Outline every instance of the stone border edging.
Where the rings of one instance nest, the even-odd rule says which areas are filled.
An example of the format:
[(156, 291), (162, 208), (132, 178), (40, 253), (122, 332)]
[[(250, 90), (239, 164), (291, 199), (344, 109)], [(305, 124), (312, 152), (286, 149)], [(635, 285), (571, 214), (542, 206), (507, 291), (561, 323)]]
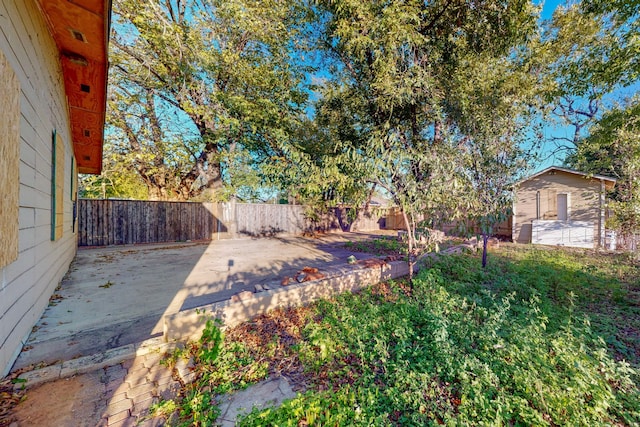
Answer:
[(107, 350), (103, 353), (99, 353), (70, 360), (25, 372), (19, 375), (18, 378), (23, 381), (16, 382), (14, 389), (29, 388), (43, 383), (71, 377), (75, 375), (87, 373), (107, 366), (111, 366), (136, 357), (145, 355), (153, 351), (167, 351), (172, 349), (174, 345), (166, 343), (161, 337), (157, 337), (134, 344), (130, 344), (123, 346)]
[(166, 342), (176, 342), (199, 338), (208, 318), (217, 318), (221, 320), (224, 327), (231, 327), (251, 319), (257, 315), (280, 307), (297, 306), (307, 304), (321, 298), (330, 298), (340, 293), (349, 291), (353, 292), (367, 286), (373, 285), (385, 280), (393, 279), (408, 275), (409, 271), (407, 263), (403, 261), (394, 261), (371, 267), (367, 267), (360, 265), (327, 268), (321, 272), (326, 275), (322, 279), (282, 286), (278, 283), (268, 285), (269, 289), (238, 301), (227, 300), (171, 314), (165, 315), (163, 321), (164, 338)]
[[(198, 339), (203, 331), (207, 319), (216, 318), (222, 321), (222, 327), (233, 327), (258, 315), (277, 308), (303, 305), (322, 298), (330, 298), (340, 293), (356, 291), (364, 287), (373, 285), (385, 280), (394, 279), (409, 275), (409, 268), (406, 261), (392, 261), (369, 267), (362, 265), (346, 265), (322, 269), (325, 278), (283, 286), (277, 282), (270, 283), (263, 287), (264, 290), (251, 295), (247, 298), (240, 298), (218, 302), (166, 315), (163, 319), (163, 335), (165, 342), (172, 343)], [(427, 253), (422, 258), (457, 254), (479, 247), (476, 238), (462, 244), (454, 246), (438, 253), (434, 252)], [(417, 273), (419, 267), (419, 263), (413, 266)]]

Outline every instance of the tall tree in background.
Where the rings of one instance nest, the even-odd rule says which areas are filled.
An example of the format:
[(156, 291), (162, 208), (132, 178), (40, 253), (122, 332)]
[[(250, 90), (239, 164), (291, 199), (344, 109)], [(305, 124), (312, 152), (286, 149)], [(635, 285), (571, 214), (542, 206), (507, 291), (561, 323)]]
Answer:
[[(196, 138), (182, 135), (178, 129), (173, 129), (165, 124), (165, 117), (172, 115), (169, 111), (162, 113), (162, 102), (150, 88), (134, 87), (120, 73), (114, 72), (111, 76), (111, 84), (109, 104), (107, 144), (107, 151), (118, 155), (117, 160), (112, 163), (111, 173), (119, 173), (118, 167), (136, 173), (140, 182), (144, 184), (151, 200), (166, 200), (170, 199), (187, 200), (199, 183), (195, 182), (190, 174), (197, 149)], [(188, 124), (181, 123), (174, 117), (174, 127), (183, 128)]]
[(79, 194), (80, 198), (99, 199), (116, 198), (123, 199), (145, 200), (149, 199), (149, 190), (136, 171), (122, 166), (122, 155), (118, 152), (114, 152), (112, 144), (105, 144), (103, 152), (103, 166), (101, 175), (80, 175), (79, 180)]
[(576, 148), (579, 140), (588, 134), (589, 127), (595, 123), (609, 106), (606, 100), (611, 94), (637, 82), (640, 71), (640, 26), (637, 19), (640, 8), (638, 0), (585, 0), (556, 9), (552, 18), (546, 25), (541, 44), (536, 53), (537, 67), (543, 75), (541, 79), (546, 82), (548, 100), (552, 113), (560, 126), (567, 127), (572, 131), (565, 136), (552, 136), (556, 153), (565, 154)]
[(273, 185), (287, 190), (288, 196), (307, 206), (307, 215), (313, 219), (319, 219), (334, 208), (340, 207), (338, 217), (341, 227), (345, 230), (351, 230), (361, 217), (369, 212), (369, 205), (376, 185), (366, 179), (372, 174), (368, 169), (369, 164), (359, 159), (355, 153), (341, 150), (339, 145), (341, 128), (333, 122), (325, 115), (347, 117), (340, 105), (327, 105), (322, 99), (316, 106), (315, 119), (307, 118), (301, 121), (299, 126), (291, 135), (291, 142), (284, 157), (277, 156), (262, 165), (263, 174), (276, 181)]
[(552, 85), (549, 100), (561, 124), (572, 128), (572, 133), (565, 137), (555, 137), (556, 148), (566, 154), (565, 163), (571, 167), (592, 173), (614, 176), (618, 178), (611, 206), (614, 212), (612, 226), (627, 236), (638, 229), (640, 195), (636, 177), (638, 173), (638, 99), (619, 103), (620, 93), (638, 83), (640, 75), (640, 26), (638, 19), (640, 12), (640, 0), (584, 0), (557, 10), (548, 25), (538, 57), (540, 63)]
[(537, 116), (530, 105), (534, 105), (538, 94), (535, 76), (528, 72), (528, 63), (520, 58), (529, 52), (524, 45), (520, 53), (499, 58), (471, 55), (466, 67), (460, 71), (456, 80), (451, 83), (457, 96), (450, 98), (458, 102), (452, 110), (456, 125), (456, 138), (462, 158), (461, 168), (466, 179), (466, 191), (458, 196), (459, 205), (473, 225), (479, 228), (483, 243), (482, 267), (487, 265), (487, 241), (494, 233), (497, 225), (506, 221), (512, 214), (514, 181), (526, 172), (531, 153), (536, 151), (538, 146), (532, 123)]
[(462, 216), (456, 192), (461, 190), (464, 179), (455, 132), (457, 119), (451, 110), (465, 102), (463, 98), (455, 99), (457, 95), (466, 96), (454, 90), (451, 83), (469, 64), (470, 58), (504, 58), (535, 29), (536, 11), (529, 1), (403, 1), (382, 2), (378, 1), (333, 0), (320, 3), (325, 25), (321, 41), (333, 63), (335, 72), (332, 80), (326, 87), (319, 114), (329, 120), (336, 129), (332, 141), (339, 152), (349, 153), (355, 162), (367, 164), (370, 175), (359, 177), (385, 189), (402, 209), (411, 249), (414, 240), (416, 225), (423, 215), (451, 220)]
[(222, 197), (224, 183), (233, 185), (233, 171), (227, 166), (239, 162), (253, 162), (280, 151), (302, 110), (307, 95), (302, 86), (305, 68), (294, 65), (308, 11), (294, 0), (256, 2), (240, 0), (151, 0), (143, 2), (132, 0), (115, 0), (113, 30), (111, 41), (111, 85), (107, 138), (123, 156), (124, 161), (141, 175), (152, 198), (190, 199), (196, 197), (207, 199)]
[(640, 99), (636, 97), (606, 112), (596, 125), (592, 128), (588, 137), (581, 139), (578, 143), (577, 150), (567, 158), (567, 165), (590, 173), (616, 177), (618, 181), (611, 195), (612, 201), (610, 205), (614, 215), (609, 226), (619, 231), (623, 237), (628, 238), (634, 234), (640, 232)]

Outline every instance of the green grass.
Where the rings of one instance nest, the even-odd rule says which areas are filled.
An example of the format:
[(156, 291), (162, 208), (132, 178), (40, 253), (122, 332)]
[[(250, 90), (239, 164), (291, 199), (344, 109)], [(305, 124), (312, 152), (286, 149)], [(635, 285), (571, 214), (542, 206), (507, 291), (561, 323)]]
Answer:
[[(377, 238), (345, 243), (345, 248), (354, 251), (367, 253), (375, 255), (404, 256), (408, 254), (408, 244), (406, 239), (400, 240), (395, 237), (379, 237)], [(443, 250), (462, 242), (462, 239), (449, 237), (437, 245), (439, 250)], [(422, 253), (426, 251), (434, 251), (436, 247), (435, 243), (427, 245), (422, 244), (418, 242), (414, 250), (415, 254)]]
[(275, 373), (282, 373), (307, 387), (307, 391), (278, 408), (252, 412), (238, 423), (243, 426), (354, 425), (370, 426), (477, 425), (560, 425), (585, 426), (608, 425), (637, 425), (640, 421), (640, 391), (638, 387), (640, 355), (640, 267), (624, 256), (597, 255), (591, 252), (509, 247), (490, 254), (488, 270), (481, 270), (478, 255), (451, 256), (435, 261), (415, 278), (413, 294), (403, 282), (379, 284), (356, 295), (346, 294), (299, 309), (278, 310), (227, 332), (221, 345), (212, 323), (203, 341), (190, 347), (186, 353), (196, 356), (199, 378), (178, 403), (182, 425), (211, 425), (217, 414), (215, 395), (243, 387)]
[(345, 242), (345, 248), (355, 251), (368, 253), (376, 255), (406, 255), (407, 251), (407, 244), (395, 238), (390, 238), (381, 237), (367, 240), (352, 242)]

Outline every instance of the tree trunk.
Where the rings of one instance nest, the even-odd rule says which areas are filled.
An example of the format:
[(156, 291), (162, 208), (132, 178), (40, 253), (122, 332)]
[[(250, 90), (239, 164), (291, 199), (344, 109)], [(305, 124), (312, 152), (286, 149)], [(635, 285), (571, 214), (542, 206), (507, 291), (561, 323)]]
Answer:
[(482, 234), (483, 244), (482, 264), (482, 266), (483, 270), (486, 266), (487, 262), (487, 247), (489, 235), (484, 233)]
[(413, 293), (413, 269), (414, 265), (412, 259), (414, 236), (411, 224), (405, 210), (401, 209), (405, 225), (407, 231), (408, 243), (408, 248), (407, 261), (409, 273), (409, 278), (410, 288)]

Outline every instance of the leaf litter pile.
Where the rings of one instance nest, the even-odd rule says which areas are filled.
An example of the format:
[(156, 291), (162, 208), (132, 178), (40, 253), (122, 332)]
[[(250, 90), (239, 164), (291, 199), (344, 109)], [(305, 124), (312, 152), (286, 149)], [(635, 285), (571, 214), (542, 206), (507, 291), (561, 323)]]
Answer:
[[(313, 340), (307, 331), (324, 327), (321, 323), (323, 318), (314, 304), (308, 306), (279, 308), (257, 316), (251, 320), (226, 330), (224, 334), (225, 348), (236, 348), (241, 345), (243, 355), (255, 364), (266, 366), (264, 378), (282, 376), (287, 377), (295, 390), (300, 391), (312, 388), (319, 391), (338, 388), (344, 384), (353, 384), (355, 376), (337, 377), (328, 375), (333, 367), (325, 364), (325, 368), (318, 371), (310, 370), (300, 358), (300, 345)], [(409, 284), (403, 282), (391, 284), (385, 282), (370, 286), (369, 292), (386, 302), (395, 302), (400, 294), (408, 296), (410, 292)], [(341, 358), (335, 361), (335, 365), (348, 366), (357, 373), (356, 358), (351, 354), (346, 354)], [(315, 347), (322, 346), (317, 342)]]
[(302, 330), (309, 321), (313, 321), (313, 311), (308, 307), (300, 307), (296, 308), (280, 308), (258, 316), (250, 322), (246, 322), (226, 331), (226, 341), (243, 343), (247, 350), (256, 361), (268, 363), (268, 376), (275, 376), (282, 375), (288, 377), (297, 390), (305, 389), (311, 378), (305, 374), (303, 366), (299, 359), (296, 347), (302, 339)]
[(14, 420), (12, 414), (13, 408), (25, 398), (25, 391), (16, 388), (14, 383), (19, 373), (17, 372), (5, 378), (0, 381), (0, 427), (10, 426)]

